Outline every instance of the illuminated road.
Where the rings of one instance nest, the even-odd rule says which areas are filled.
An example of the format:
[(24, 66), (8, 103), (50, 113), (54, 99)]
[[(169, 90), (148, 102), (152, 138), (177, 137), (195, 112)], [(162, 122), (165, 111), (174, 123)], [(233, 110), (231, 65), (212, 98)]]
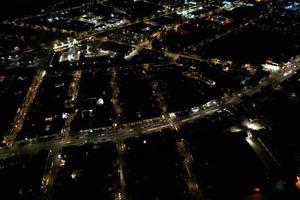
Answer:
[(226, 31), (219, 34), (215, 35), (212, 37), (195, 45), (191, 45), (191, 46), (186, 48), (186, 49), (193, 48), (194, 46), (198, 48), (196, 49), (200, 49), (208, 44), (209, 44), (226, 36), (233, 33), (241, 31), (248, 27), (248, 26), (253, 25), (258, 21), (272, 14), (274, 10), (275, 9), (271, 9), (266, 13), (262, 14), (257, 17), (253, 19), (248, 20), (245, 22)]
[[(206, 6), (215, 1), (207, 1), (209, 2), (201, 3), (203, 2), (194, 4), (196, 5), (187, 6), (189, 7), (177, 8), (172, 9), (174, 10), (162, 12), (161, 14), (157, 14), (153, 16), (147, 17), (142, 18), (144, 19), (138, 19), (132, 22), (127, 23), (123, 24), (113, 27), (98, 31), (95, 32), (90, 34), (85, 34), (77, 38), (78, 41), (81, 42), (87, 40), (92, 37), (110, 32), (116, 30), (124, 28), (135, 25), (141, 23), (145, 23), (152, 20), (167, 16), (174, 14), (178, 12), (182, 12), (197, 8)], [(60, 48), (59, 51), (62, 51), (67, 49), (70, 47), (66, 47), (64, 48)]]
[[(70, 84), (68, 93), (71, 98), (72, 99), (67, 101), (69, 102), (65, 102), (65, 106), (68, 110), (68, 108), (72, 108), (74, 106), (71, 101), (75, 101), (77, 99), (78, 95), (80, 82), (82, 74), (82, 71), (80, 70), (73, 72), (73, 79), (71, 83)], [(74, 110), (73, 112), (67, 114), (65, 123), (61, 131), (61, 137), (64, 137), (69, 135), (70, 128), (71, 124), (74, 119), (76, 114)]]
[(23, 126), (24, 121), (28, 111), (34, 101), (35, 98), (38, 90), (46, 74), (46, 70), (39, 70), (34, 78), (32, 83), (21, 105), (18, 110), (14, 119), (12, 123), (12, 126), (10, 130), (8, 135), (5, 136), (5, 142), (9, 145), (11, 145), (14, 141), (17, 135), (21, 130)]
[(194, 161), (189, 149), (189, 146), (186, 141), (183, 139), (176, 143), (178, 154), (179, 152), (179, 156), (184, 158), (182, 162), (182, 164), (185, 170), (187, 175), (186, 178), (187, 185), (189, 192), (193, 198), (194, 199), (199, 199), (199, 200), (203, 199), (203, 196), (198, 184), (195, 176), (192, 172), (191, 166), (193, 165), (193, 161)]
[(135, 21), (122, 25), (118, 26), (108, 29), (96, 32), (91, 34), (85, 35), (83, 37), (79, 38), (79, 40), (83, 39), (83, 40), (88, 38), (94, 36), (105, 33), (115, 30), (123, 28), (144, 22), (146, 22), (159, 18), (180, 12), (187, 11), (191, 9), (197, 8), (208, 5), (215, 1), (207, 1), (209, 2), (201, 3), (196, 3), (196, 5), (180, 8), (180, 7), (170, 11), (166, 11), (160, 14), (154, 15), (155, 16), (146, 17), (140, 20), (138, 19)]
[(246, 140), (255, 152), (266, 168), (271, 170), (278, 169), (280, 165), (279, 164), (275, 157), (273, 155), (259, 138), (251, 137), (247, 137)]
[(138, 122), (128, 124), (124, 124), (118, 129), (114, 129), (111, 127), (93, 129), (91, 135), (89, 130), (83, 131), (77, 136), (70, 136), (66, 137), (61, 140), (54, 140), (47, 142), (39, 142), (41, 143), (34, 142), (29, 144), (21, 145), (15, 144), (13, 147), (0, 150), (0, 158), (5, 158), (17, 154), (37, 153), (39, 151), (43, 149), (49, 149), (56, 150), (66, 146), (75, 145), (82, 145), (86, 143), (100, 143), (110, 141), (119, 142), (131, 137), (138, 137), (143, 134), (154, 134), (166, 128), (173, 128), (189, 122), (197, 121), (198, 120), (214, 114), (219, 110), (225, 108), (242, 103), (242, 96), (251, 96), (260, 92), (262, 88), (272, 85), (276, 85), (288, 79), (298, 71), (300, 67), (300, 55), (289, 61), (284, 68), (278, 72), (273, 74), (259, 82), (259, 85), (251, 87), (246, 87), (239, 92), (234, 96), (223, 98), (219, 100), (217, 105), (213, 104), (213, 105), (200, 110), (194, 113), (190, 111), (182, 111), (174, 113), (177, 117), (171, 121), (168, 119), (162, 119), (158, 117)]
[(124, 174), (125, 174), (124, 170), (125, 166), (125, 161), (124, 157), (125, 145), (121, 142), (120, 141), (117, 145), (118, 159), (119, 170), (118, 171), (120, 175), (119, 174), (120, 179), (117, 192), (115, 198), (117, 200), (125, 200), (126, 198), (125, 192), (126, 184)]

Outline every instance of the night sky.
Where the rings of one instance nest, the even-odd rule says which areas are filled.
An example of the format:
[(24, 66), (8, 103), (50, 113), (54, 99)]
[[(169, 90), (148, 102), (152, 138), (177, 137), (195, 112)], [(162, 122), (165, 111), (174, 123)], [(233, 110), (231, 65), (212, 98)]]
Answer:
[(14, 17), (31, 14), (33, 12), (39, 11), (41, 9), (60, 1), (61, 0), (1, 0), (0, 3), (0, 15), (1, 19), (11, 18)]

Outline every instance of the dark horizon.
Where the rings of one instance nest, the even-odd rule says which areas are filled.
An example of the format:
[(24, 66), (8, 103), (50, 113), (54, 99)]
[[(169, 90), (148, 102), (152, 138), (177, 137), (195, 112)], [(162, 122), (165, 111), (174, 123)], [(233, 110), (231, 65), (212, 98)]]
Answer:
[[(61, 2), (61, 0), (49, 0), (45, 1), (37, 0), (11, 0), (9, 1), (1, 1), (0, 4), (0, 19), (2, 20), (7, 19), (11, 19), (15, 17), (25, 16), (28, 15), (33, 14), (40, 11), (41, 9), (45, 9), (50, 6), (58, 2)], [(69, 0), (69, 2), (74, 2), (77, 0)]]

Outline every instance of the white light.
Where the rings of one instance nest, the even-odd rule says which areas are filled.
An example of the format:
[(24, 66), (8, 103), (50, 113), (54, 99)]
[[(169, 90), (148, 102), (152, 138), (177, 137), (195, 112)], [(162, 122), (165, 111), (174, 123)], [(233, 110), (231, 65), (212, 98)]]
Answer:
[(68, 113), (63, 113), (62, 116), (63, 119), (67, 119), (68, 115)]
[(176, 114), (174, 113), (170, 113), (169, 116), (171, 119), (175, 119), (176, 118)]
[(60, 166), (65, 166), (65, 160), (61, 159), (60, 162)]
[(99, 98), (96, 103), (98, 105), (103, 105), (104, 104), (104, 100), (101, 98)]
[(280, 70), (280, 67), (279, 66), (272, 63), (271, 64), (267, 63), (268, 64), (263, 64), (262, 66), (265, 71), (267, 71), (276, 72)]
[(264, 128), (265, 127), (260, 124), (256, 122), (254, 122), (246, 121), (245, 123), (244, 121), (244, 125), (249, 129), (254, 130), (256, 131)]
[(78, 176), (77, 175), (75, 171), (71, 174), (71, 178), (74, 179)]
[(194, 107), (190, 109), (192, 110), (191, 111), (194, 113), (198, 112), (199, 111), (199, 107)]
[(51, 18), (48, 18), (48, 22), (52, 23), (53, 22), (53, 18), (49, 17)]

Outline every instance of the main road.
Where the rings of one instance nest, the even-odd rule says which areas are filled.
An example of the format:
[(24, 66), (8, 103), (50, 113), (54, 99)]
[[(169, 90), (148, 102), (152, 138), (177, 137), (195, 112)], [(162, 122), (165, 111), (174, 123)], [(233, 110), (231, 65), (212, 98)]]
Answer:
[(258, 85), (250, 87), (246, 87), (236, 93), (236, 95), (220, 99), (211, 104), (211, 106), (199, 106), (199, 111), (195, 112), (188, 110), (173, 113), (169, 113), (170, 116), (175, 116), (167, 119), (163, 119), (159, 117), (150, 119), (144, 121), (122, 125), (122, 128), (115, 129), (111, 127), (82, 131), (76, 136), (70, 136), (60, 139), (56, 139), (46, 142), (32, 142), (28, 144), (21, 145), (17, 144), (9, 148), (4, 148), (0, 150), (0, 160), (18, 154), (33, 154), (43, 149), (50, 149), (56, 151), (66, 146), (77, 145), (82, 145), (88, 143), (100, 143), (108, 141), (119, 142), (132, 137), (138, 137), (144, 134), (154, 134), (168, 128), (172, 128), (204, 118), (214, 114), (219, 110), (242, 103), (244, 96), (252, 96), (260, 92), (262, 88), (269, 86), (276, 85), (288, 79), (298, 71), (300, 67), (300, 56), (297, 56), (286, 63), (284, 67), (277, 72), (275, 72), (264, 78), (259, 81)]

